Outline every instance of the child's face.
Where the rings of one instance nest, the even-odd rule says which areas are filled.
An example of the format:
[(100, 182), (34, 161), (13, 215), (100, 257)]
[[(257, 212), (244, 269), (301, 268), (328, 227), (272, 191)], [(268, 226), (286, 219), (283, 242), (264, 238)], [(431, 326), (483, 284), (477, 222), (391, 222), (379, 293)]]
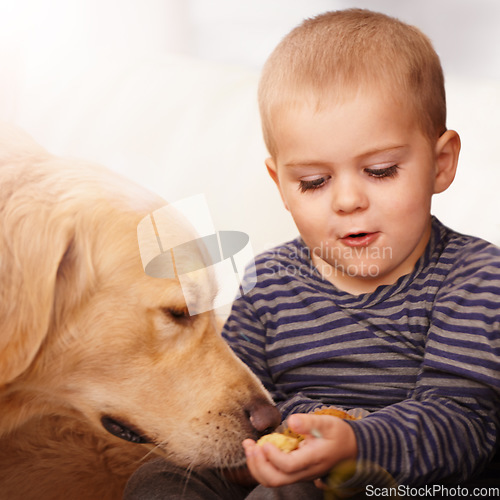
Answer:
[[(372, 291), (381, 284), (390, 284), (411, 271), (424, 250), (430, 235), (431, 221), (430, 212), (432, 195), (447, 188), (453, 179), (459, 147), (459, 137), (453, 132), (446, 132), (434, 145), (416, 126), (411, 114), (391, 100), (382, 98), (381, 94), (364, 92), (345, 102), (331, 105), (318, 112), (309, 104), (283, 112), (274, 127), (278, 157), (266, 161), (270, 173), (278, 186), (286, 207), (291, 213), (301, 235), (313, 254), (313, 262), (323, 275), (341, 289), (357, 294)], [(454, 159), (442, 154), (443, 144), (448, 144), (451, 135), (457, 146)], [(443, 175), (443, 170), (454, 172)]]

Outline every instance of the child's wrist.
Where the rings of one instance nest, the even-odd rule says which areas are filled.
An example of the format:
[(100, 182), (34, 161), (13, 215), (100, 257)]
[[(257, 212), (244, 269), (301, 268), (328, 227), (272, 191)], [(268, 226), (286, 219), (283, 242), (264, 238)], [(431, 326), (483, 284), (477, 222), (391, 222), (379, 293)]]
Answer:
[(340, 460), (356, 460), (358, 455), (358, 447), (356, 435), (351, 425), (346, 421), (342, 421), (342, 427), (341, 431), (344, 436), (342, 440), (344, 445), (343, 447), (344, 451)]

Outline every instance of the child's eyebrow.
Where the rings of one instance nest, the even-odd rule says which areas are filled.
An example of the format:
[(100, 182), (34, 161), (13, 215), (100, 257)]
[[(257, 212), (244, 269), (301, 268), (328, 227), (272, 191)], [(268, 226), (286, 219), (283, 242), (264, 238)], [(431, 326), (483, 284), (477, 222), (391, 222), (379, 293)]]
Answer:
[(283, 166), (288, 168), (311, 167), (331, 167), (333, 163), (322, 161), (317, 161), (313, 160), (309, 161), (302, 161), (298, 160), (296, 161), (292, 161), (286, 162)]
[[(367, 151), (361, 153), (352, 158), (358, 161), (363, 160), (383, 154), (390, 154), (404, 152), (409, 146), (405, 144), (401, 145), (392, 145), (377, 147), (375, 147)], [(283, 164), (283, 166), (288, 168), (311, 167), (332, 167), (335, 163), (334, 161), (314, 160), (290, 160)]]
[(399, 152), (408, 148), (408, 145), (404, 144), (404, 145), (387, 146), (381, 147), (376, 147), (372, 149), (362, 153), (355, 158), (357, 159), (363, 159), (381, 154), (391, 153), (395, 152)]

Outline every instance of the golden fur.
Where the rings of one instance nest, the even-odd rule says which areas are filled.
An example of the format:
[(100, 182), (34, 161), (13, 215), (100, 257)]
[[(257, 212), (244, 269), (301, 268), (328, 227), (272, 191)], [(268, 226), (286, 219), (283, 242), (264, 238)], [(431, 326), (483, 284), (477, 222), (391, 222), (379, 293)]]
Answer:
[[(258, 436), (265, 427), (277, 425), (277, 412), (260, 383), (235, 356), (220, 337), (213, 311), (190, 317), (185, 314), (186, 306), (178, 280), (153, 278), (144, 274), (137, 241), (137, 222), (164, 204), (163, 200), (104, 169), (84, 163), (59, 159), (47, 153), (21, 132), (2, 125), (0, 137), (0, 499), (42, 500), (67, 498), (101, 500), (121, 498), (124, 485), (131, 473), (155, 452), (183, 466), (231, 467), (243, 464), (242, 439)], [(140, 444), (124, 441), (106, 431), (100, 418), (109, 417), (124, 424), (150, 443)], [(199, 294), (211, 293), (202, 272), (195, 284)], [(171, 232), (188, 230), (181, 219), (172, 223)]]

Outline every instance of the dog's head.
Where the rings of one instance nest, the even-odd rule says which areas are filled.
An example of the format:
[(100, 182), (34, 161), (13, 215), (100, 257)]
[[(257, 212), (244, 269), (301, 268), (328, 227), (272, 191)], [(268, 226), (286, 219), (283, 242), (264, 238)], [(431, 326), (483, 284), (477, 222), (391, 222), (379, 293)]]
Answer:
[[(35, 146), (24, 144), (0, 160), (0, 323), (0, 393), (35, 411), (48, 413), (67, 410), (89, 421), (97, 431), (108, 432), (128, 441), (146, 443), (182, 465), (232, 466), (243, 459), (240, 442), (278, 424), (279, 416), (259, 382), (233, 354), (220, 337), (213, 311), (190, 316), (179, 280), (153, 278), (144, 273), (137, 240), (137, 226), (140, 220), (163, 204), (156, 196), (107, 171), (89, 165), (59, 160)], [(213, 284), (206, 270), (200, 268), (188, 285), (193, 295), (204, 299), (214, 293)], [(180, 217), (171, 222), (171, 232), (191, 231)], [(194, 252), (193, 259), (203, 258), (203, 254)]]

